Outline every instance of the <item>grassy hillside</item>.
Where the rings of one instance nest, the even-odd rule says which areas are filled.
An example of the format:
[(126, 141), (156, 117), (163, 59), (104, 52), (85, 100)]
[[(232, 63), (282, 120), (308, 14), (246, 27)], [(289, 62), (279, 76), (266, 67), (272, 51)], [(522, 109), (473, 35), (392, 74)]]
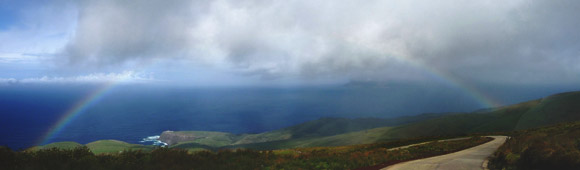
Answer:
[(48, 149), (52, 148), (65, 149), (74, 149), (78, 147), (82, 147), (83, 145), (76, 142), (72, 142), (67, 141), (63, 142), (59, 142), (51, 143), (46, 145), (40, 146), (30, 147), (32, 148), (27, 149), (27, 151), (37, 151), (41, 149)]
[[(479, 137), (451, 141), (431, 142), (406, 148), (393, 150), (389, 148), (434, 140), (430, 138), (407, 140), (370, 144), (333, 147), (321, 147), (265, 151), (257, 151), (244, 149), (232, 150), (223, 150), (216, 152), (203, 151), (192, 153), (180, 149), (158, 148), (150, 152), (125, 151), (126, 152), (103, 155), (94, 154), (86, 147), (80, 147), (70, 150), (57, 148), (41, 150), (37, 152), (15, 152), (5, 147), (0, 147), (0, 169), (4, 170), (35, 169), (132, 169), (216, 169), (350, 169), (376, 167), (382, 167), (403, 161), (444, 154), (475, 146), (489, 141), (489, 139)], [(116, 141), (103, 141), (107, 143)]]
[[(335, 146), (372, 143), (427, 136), (456, 136), (474, 133), (490, 133), (505, 132), (542, 126), (556, 123), (580, 120), (580, 92), (570, 92), (549, 96), (544, 98), (498, 108), (482, 110), (470, 113), (427, 114), (389, 119), (360, 118), (356, 119), (340, 118), (324, 118), (277, 130), (258, 134), (235, 134), (219, 132), (195, 131), (185, 131), (173, 132), (173, 139), (192, 139), (179, 142), (169, 147), (186, 149), (190, 151), (209, 150), (216, 150), (222, 148), (239, 148), (272, 149), (325, 146)], [(96, 153), (106, 153), (117, 152), (127, 149), (137, 149), (150, 150), (150, 146), (135, 145), (117, 141), (98, 141), (87, 145)]]
[(382, 141), (381, 136), (392, 128), (389, 127), (378, 128), (365, 130), (361, 131), (353, 132), (330, 136), (320, 137), (300, 138), (283, 140), (266, 142), (245, 144), (234, 145), (222, 147), (225, 148), (249, 148), (253, 149), (266, 150), (286, 148), (312, 147), (331, 146), (339, 146), (361, 144), (368, 144), (377, 142)]
[(389, 119), (369, 118), (359, 118), (355, 119), (341, 118), (323, 118), (316, 120), (307, 122), (294, 126), (282, 129), (284, 131), (288, 131), (288, 133), (292, 134), (292, 138), (312, 137), (329, 136), (375, 128), (379, 127), (392, 126), (397, 126), (443, 116), (445, 114), (421, 114), (423, 115), (401, 117)]
[(86, 146), (95, 154), (112, 153), (117, 153), (121, 152), (125, 150), (135, 150), (150, 151), (154, 149), (154, 146), (148, 145), (146, 145), (132, 144), (121, 141), (115, 140), (101, 140), (93, 142), (92, 142), (85, 145)]
[(411, 123), (396, 127), (383, 127), (352, 132), (329, 136), (296, 138), (277, 141), (265, 142), (228, 146), (228, 148), (237, 148), (270, 149), (306, 147), (327, 146), (338, 146), (345, 145), (364, 144), (427, 136), (458, 136), (478, 132), (498, 132), (509, 131), (514, 129), (521, 116), (539, 103), (539, 99), (531, 101), (487, 111), (467, 114), (463, 113), (448, 114), (419, 122)]
[[(379, 128), (345, 133), (329, 136), (316, 137), (315, 133), (307, 133), (310, 131), (320, 131), (325, 132), (326, 127), (332, 127), (338, 129), (337, 131), (350, 131), (348, 126), (340, 128), (337, 126), (348, 124), (337, 120), (327, 123), (329, 120), (323, 119), (306, 123), (285, 129), (283, 130), (290, 130), (290, 133), (303, 134), (303, 138), (293, 138), (277, 141), (247, 144), (245, 145), (236, 145), (233, 147), (246, 147), (258, 149), (293, 148), (299, 147), (330, 146), (361, 144), (394, 140), (427, 136), (452, 136), (465, 135), (473, 133), (488, 133), (507, 132), (515, 130), (548, 125), (556, 123), (580, 120), (580, 92), (570, 92), (549, 96), (542, 99), (533, 100), (513, 105), (498, 108), (482, 110), (471, 113), (459, 113), (440, 115), (401, 125), (402, 126)], [(332, 133), (317, 133), (320, 135), (327, 135)]]
[(506, 132), (516, 130), (526, 129), (553, 124), (580, 120), (580, 92), (570, 92), (553, 95), (543, 98), (522, 103), (494, 109), (488, 111), (464, 114), (453, 114), (419, 122), (395, 127), (383, 135), (384, 139), (397, 139), (421, 136), (438, 135), (456, 135), (472, 133)]
[(513, 105), (499, 108), (486, 112), (482, 112), (458, 114), (453, 114), (402, 126), (396, 127), (387, 133), (384, 134), (384, 139), (397, 139), (421, 136), (438, 135), (456, 135), (480, 132), (501, 132), (514, 130), (521, 117), (530, 110), (538, 106), (540, 100), (535, 100)]
[[(420, 114), (422, 115), (408, 116), (388, 119), (370, 118), (358, 118), (354, 119), (344, 118), (324, 118), (273, 131), (256, 134), (243, 134), (237, 135), (229, 133), (217, 132), (193, 131), (177, 131), (175, 135), (195, 136), (194, 140), (182, 141), (171, 147), (185, 148), (190, 147), (211, 148), (233, 146), (249, 146), (266, 145), (262, 148), (271, 148), (280, 147), (285, 148), (292, 147), (315, 146), (328, 146), (369, 143), (375, 142), (379, 135), (387, 129), (366, 131), (366, 130), (380, 127), (401, 125), (444, 116), (445, 114)], [(362, 137), (354, 137), (358, 135)], [(350, 134), (352, 132), (358, 132)]]
[(515, 129), (519, 130), (524, 129), (563, 122), (571, 121), (580, 120), (580, 92), (569, 92), (567, 93), (563, 93), (551, 96), (541, 99), (538, 105), (527, 112), (522, 116)]
[(117, 153), (128, 150), (132, 150), (151, 151), (156, 147), (149, 145), (132, 144), (121, 141), (115, 140), (100, 140), (96, 141), (84, 145), (74, 142), (56, 142), (41, 146), (36, 146), (26, 149), (26, 151), (37, 151), (41, 150), (52, 149), (71, 150), (86, 146), (92, 153), (97, 154), (112, 154)]
[(232, 144), (240, 138), (238, 135), (233, 134), (224, 132), (204, 131), (166, 131), (161, 134), (160, 140), (161, 140), (171, 145), (177, 143), (179, 143), (179, 139), (171, 139), (174, 138), (195, 138), (191, 140), (198, 144), (211, 146), (216, 147)]
[(299, 142), (305, 139), (330, 136), (352, 132), (368, 129), (385, 126), (393, 124), (393, 121), (386, 121), (386, 119), (381, 119), (361, 118), (357, 119), (339, 118), (322, 118), (317, 120), (307, 122), (278, 130), (257, 134), (245, 134), (241, 136), (239, 140), (233, 143), (233, 145), (242, 145), (247, 144), (280, 141), (287, 141), (293, 139), (298, 139)]
[(553, 126), (518, 131), (514, 132), (504, 145), (499, 148), (490, 160), (490, 169), (547, 169), (558, 169), (562, 170), (571, 169), (578, 169), (580, 166), (580, 122), (574, 122), (572, 123), (564, 123)]

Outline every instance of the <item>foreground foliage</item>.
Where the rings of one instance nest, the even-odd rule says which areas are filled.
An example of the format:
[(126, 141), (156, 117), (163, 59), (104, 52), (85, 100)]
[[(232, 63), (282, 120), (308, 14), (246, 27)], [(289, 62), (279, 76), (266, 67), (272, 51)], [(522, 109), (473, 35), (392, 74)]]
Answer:
[(504, 145), (499, 148), (490, 160), (490, 169), (523, 169), (528, 170), (557, 169), (562, 170), (571, 169), (578, 169), (580, 166), (580, 122), (566, 123), (553, 126), (528, 130), (514, 132), (511, 138), (508, 139)]
[(53, 148), (34, 151), (26, 151), (16, 152), (4, 147), (0, 147), (0, 169), (81, 169), (85, 170), (100, 169), (353, 169), (380, 164), (386, 165), (392, 163), (447, 153), (470, 147), (489, 141), (487, 138), (476, 137), (468, 139), (444, 142), (433, 142), (403, 149), (388, 149), (395, 147), (420, 142), (427, 139), (416, 139), (372, 144), (335, 147), (322, 147), (267, 151), (260, 151), (243, 149), (231, 150), (221, 150), (216, 152), (204, 151), (189, 153), (185, 150), (180, 149), (158, 148), (150, 152), (130, 150), (115, 154), (103, 154), (95, 155), (88, 147), (84, 146), (73, 149), (63, 149)]

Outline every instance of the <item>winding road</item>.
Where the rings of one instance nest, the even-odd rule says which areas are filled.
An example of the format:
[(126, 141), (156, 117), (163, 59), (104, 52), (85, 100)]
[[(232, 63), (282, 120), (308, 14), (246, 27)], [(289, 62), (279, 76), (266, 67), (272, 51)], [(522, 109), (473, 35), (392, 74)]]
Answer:
[(484, 144), (460, 151), (444, 155), (422, 159), (400, 163), (381, 169), (382, 170), (479, 170), (483, 169), (487, 167), (487, 163), (486, 159), (498, 149), (506, 140), (507, 136), (488, 136), (495, 139)]

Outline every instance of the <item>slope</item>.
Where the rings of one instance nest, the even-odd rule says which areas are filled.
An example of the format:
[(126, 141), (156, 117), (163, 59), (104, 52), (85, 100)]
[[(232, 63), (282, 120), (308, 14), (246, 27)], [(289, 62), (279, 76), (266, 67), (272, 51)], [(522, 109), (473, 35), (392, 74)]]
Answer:
[(540, 99), (525, 102), (508, 106), (469, 113), (460, 113), (448, 114), (412, 123), (404, 124), (400, 126), (392, 127), (379, 128), (346, 133), (330, 136), (317, 137), (295, 138), (285, 140), (270, 142), (256, 143), (245, 145), (237, 145), (233, 147), (246, 147), (260, 149), (292, 148), (299, 147), (330, 146), (360, 144), (394, 140), (428, 136), (459, 136), (474, 133), (488, 133), (507, 132), (520, 129), (525, 129), (565, 122), (580, 120), (580, 92), (570, 92), (553, 95)]
[(150, 151), (154, 149), (155, 147), (151, 145), (130, 144), (122, 141), (114, 140), (100, 140), (98, 141), (92, 142), (85, 145), (86, 146), (95, 154), (117, 153), (127, 150), (135, 150)]
[(36, 146), (26, 149), (28, 151), (36, 151), (42, 149), (58, 148), (59, 149), (73, 149), (78, 147), (82, 147), (83, 145), (76, 142), (64, 141), (66, 142), (59, 142), (51, 143), (46, 145), (40, 146)]
[(570, 92), (566, 93), (563, 93), (550, 96), (542, 99), (538, 105), (529, 111), (525, 113), (517, 123), (516, 130), (527, 129), (535, 127), (569, 121), (580, 120), (580, 92)]
[(219, 147), (231, 145), (245, 145), (255, 143), (264, 143), (278, 141), (285, 142), (294, 139), (300, 139), (297, 141), (302, 141), (311, 139), (331, 136), (353, 132), (381, 127), (392, 126), (396, 126), (440, 117), (447, 114), (420, 114), (422, 115), (408, 116), (388, 119), (372, 118), (358, 118), (354, 119), (344, 118), (323, 118), (307, 122), (293, 126), (277, 130), (256, 134), (241, 134), (237, 135), (229, 133), (200, 131), (166, 131), (161, 134), (160, 140), (171, 145), (181, 145), (180, 147), (187, 145), (194, 146), (215, 147)]
[(474, 133), (502, 132), (532, 128), (565, 122), (576, 121), (580, 120), (580, 92), (569, 92), (549, 96), (544, 98), (513, 105), (498, 108), (485, 112), (478, 112), (466, 114), (455, 114), (396, 127), (383, 135), (387, 139), (397, 139), (421, 136), (442, 135), (454, 135)]

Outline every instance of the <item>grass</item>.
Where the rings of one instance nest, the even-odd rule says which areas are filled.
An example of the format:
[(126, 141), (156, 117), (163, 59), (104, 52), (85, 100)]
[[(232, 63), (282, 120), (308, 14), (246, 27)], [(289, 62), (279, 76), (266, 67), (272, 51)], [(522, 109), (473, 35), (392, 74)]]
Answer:
[(78, 147), (82, 147), (83, 145), (76, 142), (64, 141), (66, 142), (59, 142), (51, 143), (46, 145), (40, 146), (30, 147), (32, 148), (27, 149), (27, 151), (36, 151), (42, 149), (56, 148), (61, 149), (74, 149)]
[[(324, 118), (277, 130), (258, 134), (235, 134), (220, 132), (194, 131), (184, 131), (172, 132), (176, 134), (196, 136), (195, 140), (180, 142), (169, 147), (184, 149), (193, 152), (203, 150), (218, 150), (222, 148), (248, 148), (264, 150), (304, 147), (331, 146), (353, 145), (396, 140), (426, 136), (458, 136), (475, 133), (496, 133), (507, 132), (563, 122), (580, 120), (580, 92), (570, 92), (549, 96), (544, 98), (498, 108), (488, 109), (470, 113), (427, 114), (389, 119), (382, 119), (360, 118), (356, 119), (338, 118)], [(152, 146), (130, 144), (119, 141), (98, 141), (86, 145), (96, 153), (110, 153), (117, 152), (127, 149), (141, 149), (145, 151), (151, 150)], [(62, 147), (79, 145), (63, 143), (53, 145)], [(398, 125), (391, 127), (381, 127), (386, 125)]]
[(236, 139), (236, 135), (229, 133), (222, 132), (202, 131), (175, 131), (170, 133), (177, 135), (191, 136), (195, 136), (197, 139), (191, 141), (187, 141), (187, 143), (196, 143), (213, 147), (218, 147), (232, 144)]
[(381, 127), (383, 128), (378, 128), (348, 133), (337, 135), (322, 137), (303, 138), (283, 140), (277, 141), (258, 143), (247, 144), (237, 145), (228, 146), (227, 148), (248, 148), (264, 150), (271, 149), (293, 148), (304, 147), (310, 147), (333, 146), (353, 145), (360, 144), (367, 144), (382, 141), (380, 136), (391, 128), (389, 127)]
[[(398, 162), (448, 153), (478, 145), (488, 141), (484, 138), (475, 137), (470, 139), (442, 142), (432, 142), (403, 149), (389, 150), (389, 148), (400, 146), (405, 144), (420, 143), (431, 138), (358, 145), (331, 147), (315, 147), (268, 151), (259, 151), (243, 149), (233, 150), (222, 150), (215, 152), (203, 151), (191, 153), (181, 149), (157, 148), (149, 152), (129, 150), (122, 152), (107, 154), (95, 154), (87, 147), (78, 147), (74, 149), (60, 149), (56, 148), (40, 150), (33, 152), (15, 152), (5, 147), (0, 147), (0, 169), (10, 170), (15, 169), (353, 169), (377, 165), (382, 166)], [(98, 145), (108, 143), (116, 145), (126, 146), (127, 144), (118, 141), (106, 140), (94, 144)]]
[(302, 146), (297, 146), (300, 147), (326, 146), (341, 146), (346, 145), (367, 144), (382, 141), (382, 134), (386, 133), (393, 128), (391, 127), (380, 127), (382, 128), (377, 128), (348, 133), (337, 135), (319, 138), (309, 139), (304, 141), (306, 144)]
[[(497, 169), (573, 169), (580, 166), (580, 122), (565, 123), (554, 126), (534, 128), (557, 123), (580, 120), (580, 92), (569, 92), (508, 106), (470, 113), (457, 113), (434, 116), (418, 116), (421, 118), (406, 118), (398, 119), (399, 122), (412, 122), (392, 127), (372, 127), (380, 125), (377, 120), (357, 119), (326, 118), (274, 131), (258, 134), (235, 134), (219, 132), (187, 131), (175, 132), (182, 135), (194, 135), (198, 139), (178, 143), (167, 148), (155, 149), (155, 147), (128, 143), (114, 140), (102, 140), (83, 145), (73, 142), (59, 142), (31, 148), (24, 153), (32, 151), (39, 153), (26, 159), (34, 159), (37, 155), (41, 164), (50, 159), (50, 155), (66, 154), (62, 159), (74, 158), (74, 166), (83, 166), (75, 163), (74, 155), (83, 154), (83, 148), (95, 155), (111, 156), (91, 158), (100, 159), (105, 162), (119, 159), (121, 163), (128, 160), (141, 161), (145, 162), (155, 160), (162, 162), (167, 161), (167, 166), (197, 167), (203, 169), (241, 167), (283, 169), (347, 169), (359, 167), (369, 167), (387, 162), (415, 159), (424, 156), (447, 153), (457, 149), (472, 146), (483, 140), (477, 139), (443, 142), (434, 142), (419, 146), (396, 151), (389, 151), (388, 148), (415, 143), (420, 143), (432, 138), (416, 138), (423, 136), (458, 136), (475, 133), (504, 133), (513, 136), (495, 153), (489, 165)], [(16, 159), (19, 153), (6, 152), (6, 148), (0, 148), (7, 155), (0, 155)], [(227, 148), (251, 148), (263, 151), (245, 150), (227, 150)], [(110, 162), (114, 168), (117, 164)], [(152, 165), (160, 165), (153, 161)], [(58, 167), (58, 163), (50, 165)], [(123, 164), (128, 167), (134, 166)], [(162, 166), (157, 168), (167, 168)]]
[(119, 153), (128, 150), (133, 150), (150, 151), (154, 149), (155, 147), (150, 145), (146, 145), (132, 144), (121, 141), (115, 140), (101, 140), (93, 142), (86, 144), (86, 146), (95, 154), (108, 154)]
[(550, 96), (542, 99), (537, 106), (532, 109), (521, 117), (521, 120), (517, 124), (516, 130), (520, 130), (532, 128), (552, 124), (580, 120), (580, 107), (578, 106), (580, 102), (580, 92), (570, 92), (566, 93), (563, 93)]
[(576, 121), (580, 120), (580, 104), (580, 92), (569, 92), (554, 95), (513, 105), (472, 113), (468, 113), (452, 114), (436, 118), (395, 127), (384, 134), (383, 139), (400, 139), (423, 136), (436, 135), (460, 135), (474, 133), (488, 133), (507, 132), (526, 129), (548, 125), (565, 122)]
[[(217, 132), (193, 131), (182, 131), (172, 132), (177, 134), (195, 136), (199, 139), (176, 143), (180, 149), (188, 146), (198, 147), (194, 143), (199, 144), (204, 148), (208, 146), (215, 148), (225, 147), (246, 146), (254, 146), (264, 144), (264, 148), (275, 148), (275, 146), (286, 148), (309, 146), (329, 146), (366, 143), (377, 141), (369, 138), (378, 138), (378, 134), (366, 134), (367, 130), (381, 127), (401, 125), (443, 116), (444, 114), (420, 114), (422, 115), (408, 116), (388, 119), (368, 118), (358, 118), (354, 119), (344, 118), (323, 118), (307, 122), (293, 126), (273, 131), (256, 134), (241, 134), (237, 135), (229, 133)], [(353, 133), (362, 134), (370, 139), (365, 138), (345, 137), (349, 133)], [(344, 140), (344, 142), (337, 142), (336, 139)], [(371, 130), (372, 133), (378, 130)]]
[(573, 122), (571, 123), (564, 123), (556, 125), (513, 132), (510, 137), (493, 155), (489, 162), (490, 169), (535, 169), (539, 170), (544, 169), (559, 169), (563, 170), (570, 169), (578, 169), (580, 166), (580, 122)]
[(242, 134), (236, 142), (232, 143), (232, 145), (248, 144), (253, 143), (268, 142), (273, 141), (277, 141), (289, 139), (293, 137), (293, 134), (289, 131), (285, 129), (281, 129), (283, 130), (278, 130), (264, 133), (256, 134)]
[(181, 142), (175, 145), (170, 146), (169, 148), (182, 149), (186, 150), (191, 153), (194, 152), (208, 150), (215, 150), (216, 147), (214, 147), (197, 143), (196, 141), (191, 141), (189, 142)]
[[(257, 134), (244, 134), (232, 138), (234, 142), (220, 142), (219, 138), (214, 139), (208, 138), (186, 142), (188, 144), (179, 146), (179, 148), (200, 147), (191, 143), (213, 147), (213, 149), (226, 148), (280, 149), (287, 148), (323, 146), (334, 146), (371, 143), (375, 142), (388, 141), (426, 136), (457, 136), (475, 133), (500, 133), (563, 122), (580, 120), (580, 106), (576, 105), (580, 102), (580, 92), (570, 92), (549, 96), (542, 99), (533, 100), (513, 105), (467, 113), (428, 114), (391, 119), (376, 119), (372, 120), (367, 118), (356, 119), (336, 118), (325, 118), (274, 131)], [(374, 127), (386, 124), (398, 124), (400, 126), (388, 127)]]
[(527, 102), (500, 108), (485, 112), (454, 114), (444, 116), (437, 118), (411, 124), (400, 126), (394, 128), (383, 136), (384, 139), (400, 139), (412, 137), (435, 135), (459, 135), (472, 133), (495, 132), (502, 132), (514, 130), (521, 116), (538, 105), (539, 100), (533, 100)]

